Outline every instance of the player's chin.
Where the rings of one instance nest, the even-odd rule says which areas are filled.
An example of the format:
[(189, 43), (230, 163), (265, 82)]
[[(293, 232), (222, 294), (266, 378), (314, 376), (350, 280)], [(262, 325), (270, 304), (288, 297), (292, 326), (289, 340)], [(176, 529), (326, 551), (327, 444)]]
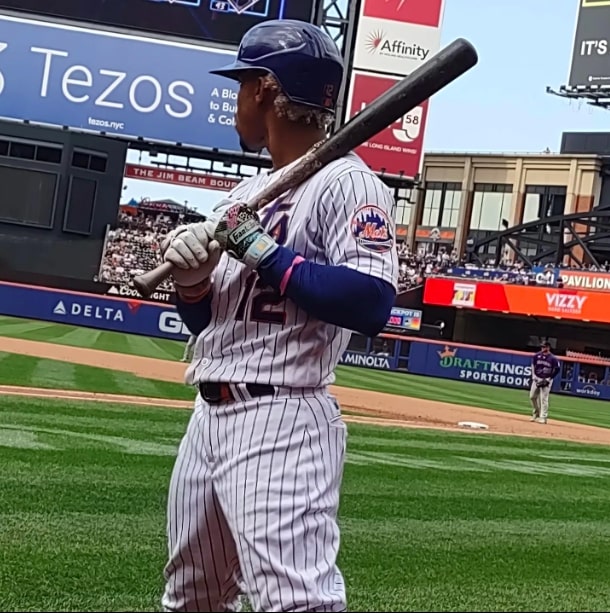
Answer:
[(264, 147), (264, 144), (259, 143), (255, 143), (255, 141), (248, 138), (240, 134), (240, 145), (243, 151), (247, 153), (260, 153)]

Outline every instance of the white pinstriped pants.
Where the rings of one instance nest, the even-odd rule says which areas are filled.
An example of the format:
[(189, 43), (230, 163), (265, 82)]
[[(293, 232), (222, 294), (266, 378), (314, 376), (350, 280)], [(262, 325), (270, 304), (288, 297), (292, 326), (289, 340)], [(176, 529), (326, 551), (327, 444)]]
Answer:
[(346, 611), (344, 579), (336, 565), (340, 536), (336, 519), (346, 446), (346, 428), (334, 399), (323, 392), (308, 397), (288, 398), (260, 398), (244, 402), (210, 406), (198, 397), (185, 435), (180, 445), (170, 484), (167, 525), (169, 557), (165, 570), (166, 585), (162, 604), (165, 611), (235, 611), (242, 587), (256, 611)]

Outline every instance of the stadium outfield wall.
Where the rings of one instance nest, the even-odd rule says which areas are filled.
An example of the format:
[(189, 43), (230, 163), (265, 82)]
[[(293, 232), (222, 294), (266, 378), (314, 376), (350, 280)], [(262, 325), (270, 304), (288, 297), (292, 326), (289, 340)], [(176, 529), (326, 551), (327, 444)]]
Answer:
[[(528, 353), (442, 341), (424, 340), (389, 334), (371, 340), (354, 334), (348, 349), (341, 358), (342, 364), (374, 369), (414, 374), (525, 390), (530, 386), (532, 353)], [(25, 318), (182, 341), (188, 338), (189, 333), (173, 305), (32, 286), (14, 283), (0, 282), (0, 314)], [(555, 392), (610, 401), (610, 361), (584, 360), (562, 357), (562, 368), (552, 387)], [(597, 373), (595, 381), (591, 380), (591, 368)]]

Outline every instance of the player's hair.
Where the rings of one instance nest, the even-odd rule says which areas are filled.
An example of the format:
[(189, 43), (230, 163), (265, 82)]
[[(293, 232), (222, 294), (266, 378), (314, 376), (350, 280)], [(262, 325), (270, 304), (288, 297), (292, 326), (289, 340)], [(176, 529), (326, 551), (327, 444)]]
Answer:
[(277, 94), (274, 103), (275, 110), (278, 117), (284, 117), (293, 122), (303, 123), (308, 125), (313, 124), (322, 129), (327, 129), (333, 121), (333, 114), (324, 110), (312, 108), (306, 105), (293, 102), (284, 94), (280, 85), (276, 78), (270, 74), (263, 77), (263, 83), (265, 88)]

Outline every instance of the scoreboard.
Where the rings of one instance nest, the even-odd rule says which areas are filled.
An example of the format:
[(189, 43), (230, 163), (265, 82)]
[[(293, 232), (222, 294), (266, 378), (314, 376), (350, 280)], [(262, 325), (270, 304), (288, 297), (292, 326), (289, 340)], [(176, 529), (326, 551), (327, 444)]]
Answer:
[(119, 27), (181, 38), (188, 38), (224, 44), (237, 45), (245, 32), (261, 21), (272, 19), (296, 19), (304, 21), (312, 21), (316, 0), (35, 0), (0, 0), (0, 8), (42, 16), (62, 18), (114, 27)]
[(392, 332), (396, 333), (420, 330), (422, 319), (422, 311), (414, 309), (407, 309), (399, 307), (392, 307), (390, 316), (384, 330), (386, 332)]

